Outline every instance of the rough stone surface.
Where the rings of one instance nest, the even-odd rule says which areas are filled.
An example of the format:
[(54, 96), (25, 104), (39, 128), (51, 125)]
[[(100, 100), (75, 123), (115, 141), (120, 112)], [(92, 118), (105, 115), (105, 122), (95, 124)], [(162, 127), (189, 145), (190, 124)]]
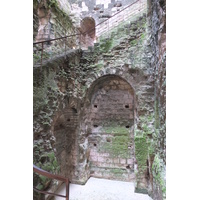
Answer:
[[(81, 38), (71, 38), (68, 42), (67, 51), (63, 51), (63, 42), (49, 44), (45, 46), (43, 66), (34, 68), (34, 144), (33, 148), (34, 164), (47, 171), (69, 177), (72, 183), (85, 184), (90, 176), (135, 182), (136, 192), (148, 193), (156, 200), (165, 199), (165, 2), (154, 0), (148, 3), (148, 12), (142, 12), (126, 21), (119, 24), (100, 36), (94, 46), (86, 49), (73, 49)], [(63, 28), (64, 22), (60, 20), (59, 14), (51, 8), (44, 11), (40, 4), (35, 15), (35, 31), (37, 27), (37, 18), (39, 23), (38, 35), (42, 37), (43, 31), (50, 38), (62, 36), (66, 33)], [(34, 186), (46, 190), (52, 187), (55, 183), (34, 174)], [(82, 5), (79, 1), (71, 1), (71, 5), (75, 4), (85, 9), (85, 18), (92, 7), (85, 0)], [(58, 54), (49, 60), (47, 54), (59, 50)], [(102, 5), (95, 5), (97, 10), (102, 10)], [(41, 49), (35, 48), (34, 53), (41, 53)], [(69, 30), (69, 34), (75, 30), (74, 25)], [(120, 8), (120, 2), (117, 3), (114, 8)], [(42, 195), (33, 199), (42, 199)]]

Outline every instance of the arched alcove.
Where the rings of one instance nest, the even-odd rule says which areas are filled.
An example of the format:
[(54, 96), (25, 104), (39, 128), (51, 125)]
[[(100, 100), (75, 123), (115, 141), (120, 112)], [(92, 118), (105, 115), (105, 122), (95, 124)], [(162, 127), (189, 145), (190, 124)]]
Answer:
[(95, 37), (96, 37), (95, 34), (95, 20), (91, 17), (86, 17), (81, 21), (81, 25), (80, 30), (82, 34), (80, 39), (81, 41), (81, 45), (85, 46), (87, 48), (88, 46), (92, 46), (94, 45)]
[(85, 108), (87, 112), (84, 117), (85, 121), (86, 132), (88, 144), (88, 150), (89, 154), (86, 159), (89, 166), (90, 176), (110, 179), (128, 181), (132, 181), (135, 179), (134, 168), (135, 157), (134, 150), (134, 113), (135, 105), (134, 97), (135, 95), (133, 90), (129, 83), (117, 75), (106, 75), (96, 80), (91, 86), (87, 95), (88, 102)]
[(76, 139), (77, 119), (77, 112), (75, 108), (71, 108), (69, 107), (64, 109), (62, 113), (57, 119), (54, 125), (53, 129), (53, 133), (56, 139), (55, 146), (55, 150), (56, 150), (55, 154), (59, 165), (60, 167), (60, 174), (66, 177), (71, 178), (72, 178), (74, 171), (75, 165), (74, 161), (76, 160), (75, 143)]

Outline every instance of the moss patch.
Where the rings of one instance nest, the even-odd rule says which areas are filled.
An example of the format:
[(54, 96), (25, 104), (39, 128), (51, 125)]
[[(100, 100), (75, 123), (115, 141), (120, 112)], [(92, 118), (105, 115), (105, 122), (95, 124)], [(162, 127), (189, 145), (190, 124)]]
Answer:
[(100, 51), (105, 53), (109, 51), (111, 49), (112, 45), (113, 42), (111, 38), (110, 39), (103, 41), (105, 42), (100, 43), (100, 50), (99, 48)]
[(116, 157), (116, 156), (122, 158), (129, 158), (130, 156), (130, 152), (128, 148), (128, 145), (130, 141), (130, 136), (129, 129), (125, 128), (121, 126), (118, 126), (114, 127), (109, 127), (105, 128), (105, 132), (110, 136), (106, 139), (110, 141), (107, 143), (104, 142), (101, 148), (105, 151), (109, 153), (111, 156)]
[(144, 172), (147, 168), (146, 161), (147, 163), (148, 153), (148, 145), (146, 139), (146, 137), (144, 136), (142, 137), (135, 137), (135, 152), (136, 158), (138, 165), (138, 171), (139, 173)]
[(165, 176), (165, 166), (162, 160), (160, 159), (158, 154), (157, 154), (154, 159), (154, 161), (152, 167), (153, 174), (154, 180), (157, 184), (161, 187), (163, 196), (165, 199), (166, 193), (166, 184), (164, 176)]

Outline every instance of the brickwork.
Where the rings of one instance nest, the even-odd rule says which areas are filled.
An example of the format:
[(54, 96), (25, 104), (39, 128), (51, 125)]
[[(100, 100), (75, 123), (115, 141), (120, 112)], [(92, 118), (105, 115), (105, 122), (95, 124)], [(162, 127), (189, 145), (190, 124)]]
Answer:
[[(100, 38), (99, 43), (95, 43), (94, 47), (90, 48), (86, 51), (75, 51), (62, 57), (58, 58), (42, 67), (40, 72), (34, 75), (43, 73), (44, 77), (49, 78), (43, 83), (44, 87), (34, 86), (36, 99), (39, 103), (35, 105), (34, 132), (35, 143), (34, 152), (35, 164), (38, 164), (44, 158), (38, 154), (45, 154), (47, 150), (55, 153), (62, 174), (70, 178), (73, 182), (84, 184), (88, 179), (91, 176), (135, 182), (138, 189), (145, 190), (152, 190), (149, 186), (150, 171), (153, 161), (149, 162), (149, 153), (152, 154), (154, 146), (151, 143), (155, 134), (154, 129), (154, 110), (155, 100), (153, 60), (152, 49), (148, 39), (149, 35), (146, 19), (146, 14), (142, 14), (138, 18), (134, 18), (121, 25), (108, 33), (111, 35)], [(54, 147), (51, 138), (52, 131), (55, 138), (55, 145)], [(76, 110), (73, 110), (73, 103), (70, 99), (75, 100)], [(43, 102), (48, 102), (45, 106)]]
[(99, 83), (94, 87), (93, 94), (91, 100), (90, 112), (88, 117), (91, 122), (91, 133), (88, 139), (90, 154), (89, 160), (90, 162), (90, 172), (91, 176), (98, 177), (128, 181), (132, 181), (135, 177), (134, 172), (134, 143), (133, 139), (134, 109), (134, 103), (133, 99), (134, 94), (132, 89), (130, 85), (125, 81), (117, 76), (113, 78), (108, 76), (107, 79)]
[(76, 161), (75, 150), (76, 131), (77, 125), (77, 111), (72, 108), (68, 108), (63, 111), (63, 113), (57, 120), (54, 127), (54, 135), (56, 139), (55, 147), (56, 149), (56, 155), (58, 162), (60, 166), (60, 170), (62, 175), (72, 178), (73, 176), (75, 161)]

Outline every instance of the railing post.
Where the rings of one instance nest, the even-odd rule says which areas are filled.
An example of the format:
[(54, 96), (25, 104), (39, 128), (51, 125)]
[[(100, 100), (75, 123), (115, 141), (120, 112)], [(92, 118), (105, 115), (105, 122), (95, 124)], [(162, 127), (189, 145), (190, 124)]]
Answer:
[(43, 53), (43, 49), (44, 43), (42, 41), (42, 46), (41, 59), (41, 67), (42, 65)]
[(66, 200), (69, 200), (69, 179), (66, 179)]

